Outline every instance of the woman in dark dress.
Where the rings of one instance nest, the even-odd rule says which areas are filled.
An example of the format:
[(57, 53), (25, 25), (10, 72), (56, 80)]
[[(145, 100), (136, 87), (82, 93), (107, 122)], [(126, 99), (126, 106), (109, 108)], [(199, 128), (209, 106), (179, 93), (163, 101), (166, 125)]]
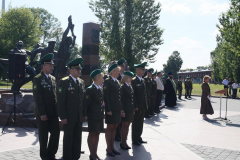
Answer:
[(107, 155), (110, 156), (120, 155), (120, 153), (114, 149), (114, 142), (116, 131), (116, 129), (121, 122), (122, 105), (121, 102), (121, 86), (117, 78), (119, 75), (120, 71), (120, 67), (115, 63), (109, 66), (108, 70), (109, 76), (104, 82), (103, 89), (104, 87), (104, 92), (105, 112), (105, 122), (107, 125), (107, 127), (105, 135), (107, 146)]
[(133, 98), (134, 92), (131, 85), (132, 78), (134, 75), (132, 72), (126, 71), (122, 74), (124, 75), (121, 80), (122, 88), (122, 94), (121, 98), (122, 104), (122, 111), (123, 109), (124, 113), (122, 113), (122, 121), (121, 136), (121, 140), (120, 147), (125, 150), (131, 149), (126, 143), (129, 130), (129, 127), (134, 118), (134, 113), (135, 115), (134, 108), (134, 102)]
[(214, 113), (210, 100), (211, 94), (209, 84), (208, 84), (211, 78), (211, 77), (207, 75), (205, 76), (204, 76), (203, 80), (202, 89), (201, 104), (200, 114), (202, 114), (203, 119), (207, 119), (209, 118), (205, 115), (210, 114), (212, 114), (210, 115), (214, 114)]
[(97, 150), (99, 139), (100, 132), (103, 131), (104, 108), (103, 105), (103, 88), (99, 85), (103, 83), (103, 77), (104, 75), (100, 72), (102, 71), (98, 69), (93, 71), (90, 75), (90, 76), (93, 80), (93, 84), (86, 89), (84, 101), (84, 106), (87, 112), (88, 122), (88, 128), (89, 134), (87, 139), (90, 152), (90, 157), (89, 155), (90, 160), (93, 160), (100, 159), (97, 154)]

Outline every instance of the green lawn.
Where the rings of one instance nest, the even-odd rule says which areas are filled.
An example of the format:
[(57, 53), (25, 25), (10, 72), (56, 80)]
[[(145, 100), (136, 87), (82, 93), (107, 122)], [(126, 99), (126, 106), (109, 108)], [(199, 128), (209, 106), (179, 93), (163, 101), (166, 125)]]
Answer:
[[(0, 81), (0, 89), (7, 88), (7, 89), (11, 89), (12, 84), (11, 83), (10, 81)], [(25, 89), (32, 89), (32, 82), (30, 82), (28, 83), (21, 88)]]
[[(215, 92), (219, 90), (223, 90), (224, 89), (223, 85), (217, 84), (210, 84), (210, 87), (212, 96), (219, 96), (219, 94), (215, 94)], [(192, 96), (193, 95), (201, 95), (202, 91), (201, 86), (201, 84), (193, 84)], [(238, 92), (237, 93), (239, 97), (240, 95), (240, 93)], [(185, 93), (185, 91), (182, 92)]]
[[(214, 96), (219, 96), (219, 94), (215, 94), (216, 91), (221, 90), (223, 89), (223, 85), (217, 84), (210, 84), (211, 94)], [(193, 84), (193, 88), (192, 95), (201, 95), (202, 91), (201, 86), (201, 84)], [(11, 82), (4, 81), (0, 81), (0, 89), (5, 88), (11, 89)], [(32, 82), (30, 82), (28, 83), (21, 88), (25, 89), (32, 89)], [(238, 96), (240, 96), (240, 92), (237, 92)], [(183, 94), (185, 94), (185, 90), (183, 90)], [(184, 89), (184, 85), (183, 83), (183, 87)]]

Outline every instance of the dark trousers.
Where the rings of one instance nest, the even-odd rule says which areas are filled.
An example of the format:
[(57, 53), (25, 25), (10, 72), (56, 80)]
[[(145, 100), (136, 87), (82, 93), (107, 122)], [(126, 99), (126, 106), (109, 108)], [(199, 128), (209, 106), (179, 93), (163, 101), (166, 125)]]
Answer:
[(232, 98), (235, 99), (236, 99), (237, 95), (237, 89), (233, 89), (233, 93)]
[(232, 86), (229, 86), (229, 95), (231, 95), (231, 90), (233, 90)]
[(178, 89), (178, 99), (181, 99), (182, 93), (182, 89)]
[(186, 88), (185, 91), (185, 98), (190, 97), (189, 93), (190, 89), (188, 88)]
[[(227, 97), (228, 95), (228, 85), (224, 85), (224, 89), (227, 88)], [(225, 93), (224, 95), (226, 95)]]
[(192, 89), (190, 87), (189, 92), (189, 98), (190, 98), (192, 93)]
[(82, 122), (76, 122), (74, 123), (68, 123), (64, 125), (63, 126), (64, 135), (63, 140), (63, 160), (78, 160), (80, 157), (81, 152), (81, 148), (82, 130)]
[(142, 141), (141, 134), (142, 136), (143, 128), (144, 119), (145, 113), (145, 109), (144, 111), (142, 110), (138, 110), (140, 111), (135, 111), (134, 120), (132, 123), (132, 141), (133, 143), (137, 142)]
[(157, 90), (156, 98), (155, 103), (155, 108), (154, 109), (155, 111), (159, 111), (159, 107), (161, 103), (162, 99), (163, 91), (161, 90)]
[(151, 108), (150, 104), (151, 106), (150, 102), (151, 98), (149, 95), (147, 98), (147, 102), (148, 108), (145, 112), (145, 116), (148, 116), (150, 114), (149, 109), (150, 106)]
[[(60, 136), (59, 122), (58, 117), (50, 118), (49, 117), (47, 121), (41, 121), (40, 117), (38, 116), (36, 116), (37, 122), (39, 139), (40, 149), (40, 156), (42, 160), (48, 160), (49, 158), (53, 158), (57, 152), (59, 143), (59, 134)], [(50, 136), (48, 140), (48, 135), (50, 132)]]
[(148, 106), (148, 109), (149, 113), (154, 113), (156, 100), (156, 93), (151, 97), (150, 102), (150, 106)]

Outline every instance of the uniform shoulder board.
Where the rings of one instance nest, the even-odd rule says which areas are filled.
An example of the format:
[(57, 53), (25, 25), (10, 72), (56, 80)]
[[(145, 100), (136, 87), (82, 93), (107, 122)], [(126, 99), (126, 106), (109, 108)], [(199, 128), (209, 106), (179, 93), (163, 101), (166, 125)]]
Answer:
[(134, 77), (133, 80), (136, 80), (136, 77)]
[(68, 80), (69, 78), (69, 76), (67, 76), (61, 79), (62, 80)]
[(91, 85), (87, 88), (91, 89), (92, 87), (92, 85)]

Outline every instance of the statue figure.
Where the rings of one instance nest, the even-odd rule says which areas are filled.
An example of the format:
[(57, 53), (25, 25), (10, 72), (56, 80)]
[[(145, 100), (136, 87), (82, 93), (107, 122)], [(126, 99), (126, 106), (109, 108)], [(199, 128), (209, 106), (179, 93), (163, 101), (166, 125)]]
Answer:
[(9, 52), (13, 54), (20, 53), (26, 57), (25, 60), (25, 68), (26, 72), (29, 76), (27, 78), (27, 76), (22, 80), (16, 80), (16, 86), (12, 85), (12, 91), (16, 91), (14, 92), (20, 94), (20, 88), (24, 85), (29, 82), (37, 75), (35, 70), (30, 64), (29, 66), (28, 59), (28, 55), (31, 55), (31, 52), (24, 49), (22, 49), (23, 45), (23, 42), (22, 41), (18, 41), (16, 45), (16, 48), (13, 49)]
[(56, 42), (54, 41), (49, 41), (48, 43), (48, 47), (44, 48), (39, 44), (36, 45), (35, 50), (34, 48), (31, 54), (30, 63), (32, 65), (36, 64), (35, 70), (36, 68), (36, 73), (39, 74), (41, 70), (41, 65), (34, 62), (33, 61), (37, 54), (40, 53), (41, 53), (40, 59), (41, 58), (47, 54), (49, 53), (53, 53), (55, 57), (57, 54), (57, 53), (54, 49)]
[[(76, 39), (76, 36), (74, 34), (74, 24), (72, 24), (72, 18), (73, 17), (69, 16), (68, 21), (68, 26), (63, 35), (62, 40), (60, 44), (60, 46), (58, 50), (58, 53), (55, 58), (56, 62), (56, 68), (54, 74), (55, 78), (56, 76), (57, 81), (66, 75), (67, 70), (66, 65), (67, 62), (71, 54), (71, 49), (74, 48), (75, 43)], [(69, 30), (71, 30), (72, 36), (67, 36), (69, 32)]]

